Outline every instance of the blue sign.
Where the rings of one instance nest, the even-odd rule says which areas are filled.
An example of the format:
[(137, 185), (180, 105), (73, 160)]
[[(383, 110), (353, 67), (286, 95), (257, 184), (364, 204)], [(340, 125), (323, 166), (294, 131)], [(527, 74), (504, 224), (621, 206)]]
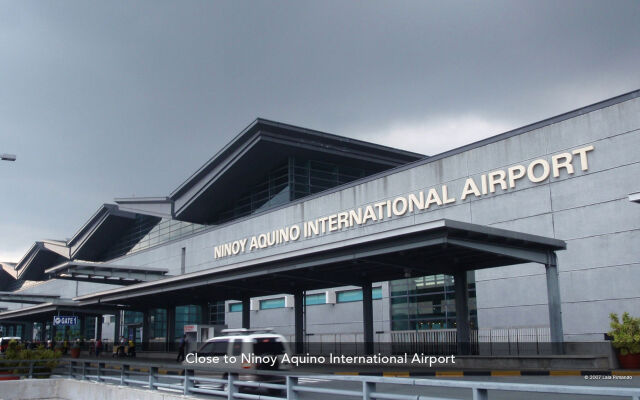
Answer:
[(54, 316), (53, 319), (53, 325), (56, 326), (77, 326), (78, 324), (78, 317), (76, 316)]

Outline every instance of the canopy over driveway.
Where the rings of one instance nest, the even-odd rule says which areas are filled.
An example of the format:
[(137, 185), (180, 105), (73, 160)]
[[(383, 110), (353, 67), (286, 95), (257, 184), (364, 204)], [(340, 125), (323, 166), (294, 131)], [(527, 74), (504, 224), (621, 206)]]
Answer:
[(294, 295), (296, 341), (302, 343), (303, 331), (303, 291), (349, 285), (363, 287), (363, 313), (365, 342), (373, 342), (373, 316), (371, 296), (371, 283), (434, 274), (450, 274), (455, 276), (458, 341), (469, 341), (469, 325), (466, 271), (532, 262), (543, 264), (546, 268), (549, 314), (552, 342), (561, 343), (563, 337), (557, 267), (555, 252), (566, 248), (565, 241), (457, 221), (444, 219), (375, 233), (341, 241), (236, 263), (216, 268), (100, 292), (75, 298), (82, 307), (94, 307), (98, 305), (125, 305), (137, 310), (186, 304), (198, 304), (210, 301), (235, 299), (243, 301), (243, 326), (249, 327), (249, 298), (271, 294), (290, 293)]

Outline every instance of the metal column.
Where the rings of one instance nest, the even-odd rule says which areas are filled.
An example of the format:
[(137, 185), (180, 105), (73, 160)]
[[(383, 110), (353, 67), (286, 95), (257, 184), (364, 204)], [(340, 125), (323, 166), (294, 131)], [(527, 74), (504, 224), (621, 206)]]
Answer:
[(554, 354), (563, 354), (563, 331), (561, 305), (558, 271), (557, 268), (557, 258), (554, 252), (550, 252), (548, 256), (548, 261), (545, 265), (549, 315), (551, 338)]
[(250, 298), (243, 298), (242, 301), (242, 328), (250, 329)]
[(175, 330), (176, 310), (175, 306), (166, 308), (166, 351), (173, 351), (175, 340)]
[(78, 318), (79, 318), (80, 326), (80, 337), (82, 338), (86, 338), (86, 315), (79, 315)]
[(114, 345), (115, 345), (120, 342), (121, 330), (121, 312), (120, 310), (116, 310), (114, 316)]
[(362, 293), (363, 301), (362, 299), (363, 315), (363, 329), (364, 335), (365, 354), (374, 354), (374, 337), (373, 314), (372, 284), (371, 282), (370, 282), (362, 283)]
[(102, 334), (103, 316), (101, 315), (97, 315), (96, 318), (96, 340), (101, 339), (102, 339)]
[(142, 328), (142, 336), (141, 338), (142, 342), (141, 346), (141, 350), (149, 350), (150, 326), (151, 312), (150, 308), (143, 311)]
[(294, 321), (295, 343), (295, 352), (298, 354), (304, 354), (304, 293), (301, 291), (295, 291), (294, 294)]
[(461, 271), (454, 274), (455, 301), (456, 315), (456, 333), (457, 351), (458, 355), (468, 355), (470, 352), (470, 343), (471, 339), (470, 334), (470, 324), (468, 303), (469, 299), (468, 294), (467, 271)]

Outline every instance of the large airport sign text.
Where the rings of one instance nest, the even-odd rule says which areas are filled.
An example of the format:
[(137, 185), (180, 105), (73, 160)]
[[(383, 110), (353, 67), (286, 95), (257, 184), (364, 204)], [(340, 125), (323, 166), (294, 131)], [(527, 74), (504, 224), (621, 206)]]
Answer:
[(213, 258), (218, 259), (299, 240), (338, 231), (347, 228), (362, 226), (369, 223), (417, 212), (425, 211), (464, 200), (471, 196), (478, 198), (484, 196), (494, 194), (498, 190), (506, 191), (515, 189), (519, 181), (525, 179), (535, 184), (547, 181), (552, 176), (557, 179), (562, 173), (573, 175), (578, 168), (583, 171), (588, 171), (588, 153), (594, 150), (595, 146), (591, 145), (551, 156), (550, 160), (543, 158), (536, 159), (525, 165), (520, 164), (482, 174), (475, 178), (471, 177), (467, 178), (458, 196), (451, 192), (445, 183), (420, 191), (333, 214), (241, 239), (215, 246)]

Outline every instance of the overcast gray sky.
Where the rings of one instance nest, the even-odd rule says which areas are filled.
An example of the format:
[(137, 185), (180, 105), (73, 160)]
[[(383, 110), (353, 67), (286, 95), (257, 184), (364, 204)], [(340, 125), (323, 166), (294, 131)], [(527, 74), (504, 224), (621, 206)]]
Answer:
[(18, 261), (33, 242), (44, 238), (63, 239), (71, 237), (100, 205), (117, 197), (166, 195), (255, 118), (262, 117), (429, 154), (433, 154), (611, 97), (640, 88), (640, 1), (632, 1), (358, 1), (250, 1), (50, 1), (0, 0), (0, 153), (17, 153), (17, 163), (1, 162), (0, 261)]

